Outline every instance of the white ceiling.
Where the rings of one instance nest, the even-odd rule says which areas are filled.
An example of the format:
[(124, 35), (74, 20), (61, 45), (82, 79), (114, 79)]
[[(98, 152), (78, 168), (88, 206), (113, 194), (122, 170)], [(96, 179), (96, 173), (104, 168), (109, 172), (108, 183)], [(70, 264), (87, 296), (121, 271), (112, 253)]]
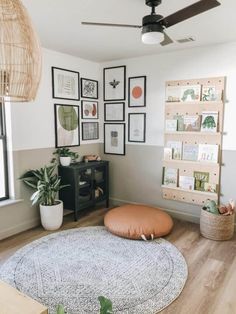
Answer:
[[(149, 14), (150, 10), (145, 4), (145, 0), (22, 0), (23, 4), (26, 6), (38, 33), (43, 47), (91, 60), (100, 62), (119, 59), (152, 54), (186, 48), (213, 44), (232, 41), (236, 41), (236, 20), (235, 16), (236, 8), (236, 0), (220, 0), (221, 6), (204, 13), (170, 28), (167, 32), (173, 39), (179, 39), (185, 37), (191, 36), (195, 37), (196, 42), (181, 44), (175, 43), (167, 47), (155, 46), (148, 46), (141, 43), (140, 33), (140, 29), (129, 29), (102, 27), (82, 26), (80, 21), (87, 21), (135, 24), (141, 25), (143, 16)], [(157, 13), (166, 16), (197, 1), (198, 0), (162, 0), (162, 4), (157, 8)]]

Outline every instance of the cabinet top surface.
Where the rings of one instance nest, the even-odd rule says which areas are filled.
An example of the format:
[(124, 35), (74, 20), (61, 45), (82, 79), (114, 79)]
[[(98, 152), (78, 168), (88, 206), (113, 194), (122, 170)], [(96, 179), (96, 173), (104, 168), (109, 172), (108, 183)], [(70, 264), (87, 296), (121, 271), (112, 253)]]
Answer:
[(63, 166), (59, 165), (59, 168), (68, 168), (72, 169), (88, 167), (95, 167), (107, 164), (110, 162), (103, 160), (101, 161), (84, 162), (81, 162), (73, 163), (69, 166)]

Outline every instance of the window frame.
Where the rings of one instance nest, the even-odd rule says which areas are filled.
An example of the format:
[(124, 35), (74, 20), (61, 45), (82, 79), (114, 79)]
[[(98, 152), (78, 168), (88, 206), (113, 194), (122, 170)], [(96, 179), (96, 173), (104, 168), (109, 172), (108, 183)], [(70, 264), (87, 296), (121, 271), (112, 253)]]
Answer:
[(0, 201), (2, 201), (8, 199), (9, 199), (9, 189), (8, 172), (7, 153), (7, 144), (6, 125), (5, 114), (4, 101), (2, 100), (0, 100), (0, 140), (4, 141), (3, 142), (3, 155), (4, 167), (5, 183), (4, 181), (5, 187), (5, 196), (1, 198), (0, 197)]

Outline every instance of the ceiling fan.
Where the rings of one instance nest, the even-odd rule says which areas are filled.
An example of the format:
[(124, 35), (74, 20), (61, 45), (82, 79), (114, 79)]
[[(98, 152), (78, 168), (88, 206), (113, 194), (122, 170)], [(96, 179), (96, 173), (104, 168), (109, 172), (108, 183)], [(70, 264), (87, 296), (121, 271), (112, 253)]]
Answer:
[(151, 7), (151, 14), (143, 17), (142, 25), (117, 24), (109, 23), (87, 22), (82, 22), (83, 25), (102, 26), (114, 27), (118, 27), (133, 28), (142, 29), (142, 39), (143, 43), (148, 44), (159, 44), (159, 43), (163, 46), (173, 43), (173, 41), (164, 30), (168, 28), (185, 20), (209, 10), (222, 4), (216, 0), (202, 0), (197, 2), (166, 17), (156, 14), (156, 7), (161, 4), (162, 0), (145, 0), (147, 6)]

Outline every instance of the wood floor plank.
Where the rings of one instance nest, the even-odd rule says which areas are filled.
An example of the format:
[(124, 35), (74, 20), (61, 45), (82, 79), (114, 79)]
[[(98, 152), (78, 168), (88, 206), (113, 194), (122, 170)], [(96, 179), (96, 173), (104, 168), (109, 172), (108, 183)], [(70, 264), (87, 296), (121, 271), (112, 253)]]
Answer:
[[(189, 274), (187, 282), (185, 287), (178, 299), (160, 313), (163, 314), (236, 314), (236, 235), (232, 240), (220, 242), (206, 239), (201, 236), (199, 232), (199, 225), (181, 221), (175, 220), (175, 226), (172, 232), (166, 239), (175, 245), (181, 251), (185, 258), (188, 265)], [(41, 237), (51, 233), (44, 230), (40, 227), (38, 227), (7, 239), (0, 241), (0, 265), (16, 251), (23, 246)], [(64, 219), (62, 230), (80, 227), (99, 225), (103, 225), (103, 219), (106, 209), (99, 209), (89, 212), (85, 215), (83, 214), (77, 222), (73, 222), (73, 216), (68, 214)]]

